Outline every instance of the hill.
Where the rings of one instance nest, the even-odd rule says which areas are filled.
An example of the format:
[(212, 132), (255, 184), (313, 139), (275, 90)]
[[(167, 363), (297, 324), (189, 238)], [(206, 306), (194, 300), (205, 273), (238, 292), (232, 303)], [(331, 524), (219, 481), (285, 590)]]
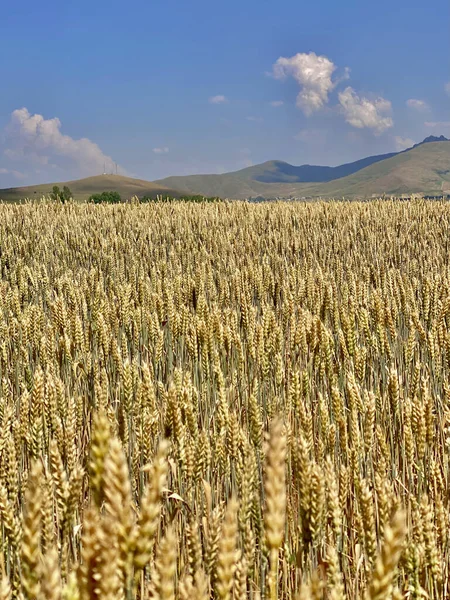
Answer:
[(270, 199), (280, 197), (369, 197), (373, 195), (392, 194), (426, 193), (435, 195), (450, 190), (450, 141), (443, 137), (431, 136), (412, 148), (401, 152), (368, 157), (355, 162), (333, 167), (304, 165), (297, 167), (282, 161), (270, 161), (234, 172), (217, 175), (199, 175), (170, 177), (152, 182), (116, 175), (100, 175), (72, 181), (0, 190), (0, 200), (11, 202), (23, 199), (40, 197), (51, 192), (53, 185), (58, 185), (61, 189), (67, 184), (77, 201), (86, 200), (92, 194), (107, 191), (118, 191), (124, 200), (134, 195), (145, 196), (167, 195), (176, 197), (191, 194), (237, 199), (260, 197)]
[(387, 159), (397, 153), (389, 153), (389, 154), (367, 157), (354, 162), (334, 167), (309, 165), (294, 166), (282, 161), (270, 161), (243, 169), (235, 173), (243, 179), (256, 181), (264, 183), (285, 183), (326, 182), (341, 178), (356, 172), (369, 165)]
[(61, 190), (66, 184), (73, 193), (74, 199), (79, 201), (86, 200), (93, 194), (105, 191), (118, 191), (123, 199), (131, 198), (133, 195), (154, 197), (157, 195), (164, 195), (178, 197), (184, 193), (179, 190), (173, 189), (164, 185), (143, 180), (117, 175), (99, 175), (82, 179), (65, 182), (43, 184), (32, 186), (13, 188), (9, 188), (0, 190), (0, 200), (8, 202), (18, 201), (25, 198), (34, 198), (49, 194), (54, 185), (58, 185)]
[(450, 186), (450, 140), (420, 144), (405, 152), (400, 153), (395, 156), (365, 168), (358, 172), (344, 178), (316, 186), (310, 186), (308, 190), (304, 189), (304, 195), (331, 197), (366, 197), (376, 194), (398, 195), (403, 194), (421, 193), (433, 195), (438, 195)]
[[(435, 194), (450, 186), (450, 142), (441, 136), (441, 138), (430, 137), (410, 149), (397, 153), (372, 157), (337, 167), (317, 167), (304, 165), (298, 168), (280, 161), (271, 161), (234, 172), (220, 175), (196, 175), (180, 177), (171, 177), (156, 181), (155, 183), (189, 190), (188, 192), (232, 198), (245, 198), (261, 196), (265, 198), (316, 196), (332, 197), (345, 196), (351, 197), (358, 196), (364, 197), (376, 194), (430, 193)], [(299, 177), (309, 177), (310, 181), (299, 181)], [(346, 170), (350, 172), (346, 175), (342, 175)], [(332, 179), (323, 179), (331, 175)]]
[(263, 183), (319, 183), (331, 181), (354, 173), (372, 164), (386, 159), (396, 155), (396, 153), (390, 153), (365, 158), (335, 167), (311, 165), (295, 166), (283, 161), (275, 160), (269, 161), (233, 172), (218, 175), (210, 174), (205, 175), (173, 176), (155, 181), (155, 183), (176, 187), (180, 185), (189, 190), (200, 189), (213, 190), (212, 195), (235, 197), (245, 197), (257, 195), (262, 188), (256, 184)]

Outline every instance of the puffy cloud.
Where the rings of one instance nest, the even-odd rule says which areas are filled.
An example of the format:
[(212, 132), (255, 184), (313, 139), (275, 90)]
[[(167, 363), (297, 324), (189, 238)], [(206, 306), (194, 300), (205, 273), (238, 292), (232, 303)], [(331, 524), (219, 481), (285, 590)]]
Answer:
[[(333, 79), (337, 66), (326, 56), (320, 56), (313, 52), (299, 53), (289, 58), (281, 57), (273, 64), (272, 74), (276, 79), (283, 80), (290, 76), (301, 86), (296, 101), (297, 106), (308, 116), (324, 108), (328, 102), (330, 94), (340, 83), (350, 78), (350, 69), (346, 66), (342, 75)], [(365, 97), (360, 97), (352, 87), (348, 87), (338, 94), (339, 100), (339, 109), (349, 124), (356, 128), (368, 128), (379, 134), (393, 126), (393, 121), (390, 115), (391, 111), (391, 103), (380, 97), (373, 100)]]
[(273, 76), (277, 79), (283, 80), (290, 75), (297, 81), (301, 88), (296, 101), (297, 106), (308, 116), (324, 107), (328, 101), (329, 94), (337, 83), (332, 81), (332, 76), (337, 67), (332, 61), (325, 56), (319, 56), (312, 52), (309, 53), (299, 53), (289, 58), (284, 57), (280, 57), (273, 66)]
[(393, 121), (391, 117), (387, 116), (391, 111), (391, 102), (379, 96), (374, 100), (359, 96), (352, 87), (347, 87), (344, 91), (340, 92), (338, 96), (342, 111), (347, 122), (354, 127), (359, 129), (366, 128), (372, 129), (375, 133), (379, 134), (393, 126)]
[(159, 147), (157, 148), (153, 148), (153, 152), (156, 154), (166, 154), (169, 152), (169, 148), (167, 147)]
[(403, 137), (401, 136), (395, 136), (394, 139), (395, 141), (396, 149), (400, 151), (403, 150), (411, 148), (414, 144), (415, 143), (412, 139)]
[(209, 103), (214, 104), (220, 104), (227, 103), (228, 101), (228, 99), (223, 95), (217, 95), (209, 98)]
[(277, 101), (271, 101), (270, 104), (273, 107), (279, 107), (283, 105), (284, 103), (284, 102), (280, 100), (275, 100)]
[(429, 105), (425, 101), (417, 99), (407, 99), (406, 103), (408, 107), (418, 111), (428, 111), (429, 109)]
[(11, 160), (19, 160), (23, 163), (37, 164), (55, 166), (51, 163), (62, 159), (81, 176), (103, 172), (104, 164), (108, 168), (114, 165), (113, 159), (102, 151), (97, 144), (86, 138), (75, 139), (61, 132), (61, 121), (56, 117), (47, 120), (40, 114), (31, 114), (25, 107), (12, 112), (9, 124), (6, 129), (6, 143), (7, 147), (3, 153)]

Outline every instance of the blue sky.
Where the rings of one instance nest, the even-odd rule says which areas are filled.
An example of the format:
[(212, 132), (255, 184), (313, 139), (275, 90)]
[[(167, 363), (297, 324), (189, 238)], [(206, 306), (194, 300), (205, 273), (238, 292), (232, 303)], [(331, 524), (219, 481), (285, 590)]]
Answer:
[(167, 175), (232, 171), (270, 159), (285, 160), (293, 164), (339, 164), (373, 154), (402, 149), (430, 134), (450, 136), (450, 45), (448, 34), (450, 11), (448, 0), (434, 0), (432, 4), (408, 0), (351, 1), (231, 0), (224, 2), (157, 0), (123, 2), (111, 1), (45, 2), (3, 0), (0, 28), (0, 187), (70, 179), (102, 172), (104, 163), (118, 163), (120, 172), (151, 180)]

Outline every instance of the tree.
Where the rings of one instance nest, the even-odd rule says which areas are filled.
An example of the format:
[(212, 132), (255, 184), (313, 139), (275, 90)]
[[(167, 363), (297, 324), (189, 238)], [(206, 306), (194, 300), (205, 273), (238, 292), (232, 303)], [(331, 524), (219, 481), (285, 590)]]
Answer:
[(62, 201), (64, 202), (68, 201), (73, 198), (72, 192), (71, 191), (68, 186), (64, 186), (62, 194)]
[(121, 197), (119, 193), (115, 191), (106, 191), (101, 193), (90, 195), (89, 201), (96, 204), (103, 203), (111, 203), (113, 204), (121, 202)]
[(52, 189), (52, 193), (51, 191), (50, 196), (54, 201), (60, 201), (64, 203), (72, 198), (72, 193), (68, 186), (64, 186), (62, 192), (59, 187), (60, 186), (55, 185)]
[(53, 185), (52, 191), (50, 194), (51, 198), (55, 201), (57, 201), (61, 198), (61, 194), (62, 194), (60, 189), (59, 186), (55, 185), (54, 187)]

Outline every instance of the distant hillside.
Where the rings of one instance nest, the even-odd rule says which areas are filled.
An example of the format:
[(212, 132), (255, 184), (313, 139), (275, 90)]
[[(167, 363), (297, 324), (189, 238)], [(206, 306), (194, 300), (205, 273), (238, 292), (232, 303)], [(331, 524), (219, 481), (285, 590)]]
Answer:
[(289, 183), (326, 182), (347, 176), (362, 169), (369, 165), (386, 159), (395, 155), (396, 153), (387, 154), (369, 157), (353, 162), (334, 167), (308, 165), (294, 166), (282, 161), (270, 161), (238, 171), (240, 177), (264, 183)]
[[(371, 157), (337, 167), (304, 166), (296, 167), (280, 161), (271, 161), (234, 172), (217, 175), (195, 175), (162, 179), (154, 183), (185, 189), (192, 193), (233, 198), (265, 197), (270, 198), (292, 196), (369, 196), (373, 194), (420, 193), (439, 193), (443, 185), (448, 187), (450, 163), (450, 141), (443, 137), (437, 138), (431, 136), (412, 148), (401, 152)], [(303, 177), (311, 181), (298, 179)]]
[(50, 193), (54, 185), (58, 185), (62, 189), (66, 184), (73, 193), (74, 199), (79, 201), (86, 200), (93, 194), (105, 191), (118, 191), (123, 199), (128, 199), (135, 195), (142, 197), (143, 196), (155, 197), (158, 195), (164, 195), (177, 197), (185, 193), (180, 191), (160, 184), (138, 179), (116, 175), (99, 175), (82, 179), (65, 182), (43, 184), (32, 186), (2, 189), (0, 191), (0, 200), (8, 202), (12, 202), (27, 198), (37, 198)]
[(267, 184), (263, 194), (267, 198), (277, 196), (287, 197), (291, 196), (296, 197), (367, 197), (384, 194), (393, 195), (419, 193), (438, 195), (450, 186), (450, 141), (418, 145), (409, 151), (400, 153), (388, 159), (371, 165), (347, 177), (321, 184), (293, 184), (289, 186), (284, 184)]
[(57, 185), (62, 189), (65, 184), (70, 188), (76, 201), (87, 200), (91, 194), (107, 191), (118, 191), (123, 198), (164, 195), (177, 197), (190, 194), (236, 199), (261, 197), (269, 199), (280, 197), (369, 197), (375, 194), (399, 194), (418, 193), (437, 194), (450, 191), (450, 142), (443, 137), (431, 137), (403, 152), (370, 157), (336, 167), (304, 166), (296, 167), (281, 161), (271, 161), (235, 172), (218, 175), (197, 175), (168, 178), (152, 182), (115, 175), (100, 175), (72, 181), (0, 190), (0, 200), (11, 202), (27, 198), (38, 198), (51, 192), (53, 185)]
[(228, 197), (257, 195), (256, 191), (261, 188), (254, 184), (263, 183), (319, 183), (331, 181), (354, 173), (372, 164), (386, 159), (396, 155), (398, 153), (390, 153), (365, 158), (335, 167), (308, 165), (295, 166), (285, 162), (276, 160), (269, 161), (233, 172), (217, 175), (208, 175), (172, 176), (154, 182), (162, 185), (175, 186), (181, 185), (189, 190), (204, 189), (217, 191), (212, 194), (229, 195)]
[(441, 141), (417, 145), (413, 148), (388, 159), (372, 165), (347, 177), (314, 187), (310, 187), (305, 194), (313, 196), (318, 195), (338, 197), (368, 196), (385, 193), (393, 195), (415, 193), (438, 195), (450, 187), (450, 141)]
[(440, 136), (429, 135), (431, 136), (426, 137), (423, 141), (416, 144), (412, 147), (414, 148), (423, 144), (433, 142), (450, 141), (449, 139), (442, 135)]

